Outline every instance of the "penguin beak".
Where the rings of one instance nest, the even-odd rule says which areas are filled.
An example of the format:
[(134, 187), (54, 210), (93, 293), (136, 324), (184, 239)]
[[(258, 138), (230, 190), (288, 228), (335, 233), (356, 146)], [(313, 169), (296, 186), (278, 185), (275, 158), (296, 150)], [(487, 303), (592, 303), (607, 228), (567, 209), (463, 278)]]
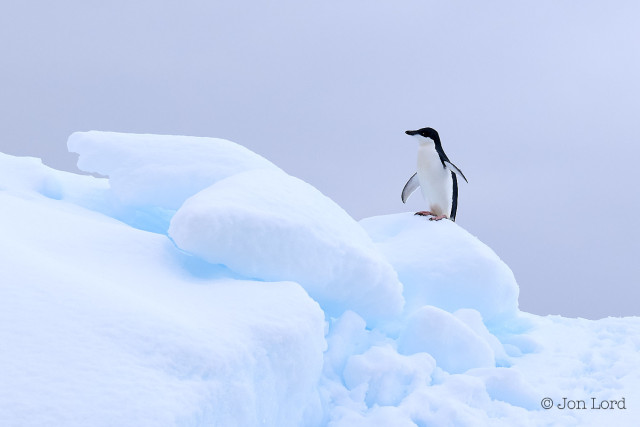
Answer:
[(412, 136), (418, 134), (418, 131), (407, 130), (405, 133), (408, 135)]

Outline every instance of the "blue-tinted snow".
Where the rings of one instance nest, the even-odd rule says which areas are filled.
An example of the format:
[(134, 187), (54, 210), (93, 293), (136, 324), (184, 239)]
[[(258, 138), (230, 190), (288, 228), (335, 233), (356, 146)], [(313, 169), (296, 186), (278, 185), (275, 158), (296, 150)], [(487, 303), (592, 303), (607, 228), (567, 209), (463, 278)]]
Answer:
[(259, 169), (241, 173), (219, 181), (188, 199), (172, 218), (169, 234), (178, 247), (214, 264), (222, 264), (245, 276), (265, 280), (292, 280), (302, 285), (312, 297), (318, 301), (328, 315), (336, 316), (349, 309), (357, 312), (370, 322), (391, 318), (400, 314), (403, 306), (402, 287), (395, 272), (360, 225), (333, 201), (305, 182), (277, 170)]
[[(517, 286), (512, 272), (490, 249), (460, 227), (448, 221), (434, 223), (407, 213), (367, 219), (359, 224), (317, 190), (283, 172), (264, 159), (231, 142), (211, 139), (92, 132), (73, 135), (68, 145), (80, 154), (81, 167), (110, 177), (96, 178), (51, 170), (32, 158), (0, 157), (0, 425), (47, 425), (386, 426), (636, 425), (640, 387), (640, 320), (636, 318), (589, 320), (534, 316), (517, 310)], [(625, 399), (627, 409), (572, 411), (539, 407), (543, 397), (578, 399)], [(166, 234), (170, 220), (175, 243)], [(399, 296), (396, 273), (405, 290)], [(398, 301), (403, 296), (406, 304), (400, 311)]]

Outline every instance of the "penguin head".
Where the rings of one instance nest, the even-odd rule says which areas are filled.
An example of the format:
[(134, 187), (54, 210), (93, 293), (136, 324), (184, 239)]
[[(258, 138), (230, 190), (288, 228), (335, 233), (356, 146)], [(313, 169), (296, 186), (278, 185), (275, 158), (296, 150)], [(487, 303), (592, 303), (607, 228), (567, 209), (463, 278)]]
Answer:
[(428, 127), (424, 128), (417, 130), (409, 130), (405, 132), (408, 135), (417, 137), (421, 142), (434, 142), (439, 143), (440, 141), (439, 134), (435, 129)]

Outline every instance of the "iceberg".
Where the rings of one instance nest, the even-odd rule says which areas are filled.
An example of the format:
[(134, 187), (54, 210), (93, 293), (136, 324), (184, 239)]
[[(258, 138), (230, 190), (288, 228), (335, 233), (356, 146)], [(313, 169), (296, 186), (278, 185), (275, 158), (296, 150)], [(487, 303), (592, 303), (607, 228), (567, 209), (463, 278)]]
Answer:
[(594, 321), (528, 314), (518, 310), (518, 286), (511, 270), (493, 251), (460, 226), (448, 221), (432, 222), (403, 213), (356, 220), (313, 186), (289, 175), (264, 158), (232, 142), (213, 138), (125, 134), (95, 131), (74, 133), (68, 140), (69, 149), (79, 153), (79, 168), (102, 176), (82, 176), (45, 167), (38, 159), (0, 155), (0, 425), (359, 426), (408, 426), (437, 425), (476, 426), (636, 425), (640, 398), (640, 318), (611, 318)]

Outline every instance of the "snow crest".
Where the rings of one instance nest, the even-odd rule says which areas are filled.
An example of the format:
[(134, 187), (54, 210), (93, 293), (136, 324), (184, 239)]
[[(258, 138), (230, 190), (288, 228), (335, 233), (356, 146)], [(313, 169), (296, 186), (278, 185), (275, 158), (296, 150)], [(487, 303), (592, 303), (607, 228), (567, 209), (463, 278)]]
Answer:
[(79, 154), (78, 167), (82, 170), (108, 176), (111, 189), (116, 198), (126, 205), (141, 206), (152, 206), (175, 210), (179, 208), (187, 198), (219, 180), (243, 171), (262, 168), (279, 169), (272, 163), (242, 146), (227, 140), (215, 138), (90, 131), (73, 133), (69, 138), (67, 144), (70, 151)]
[(517, 313), (519, 289), (512, 272), (490, 248), (452, 221), (428, 221), (408, 213), (365, 218), (360, 222), (398, 273), (400, 280), (403, 284), (406, 303), (406, 312), (410, 313), (426, 305), (432, 305), (451, 312), (461, 309), (469, 308), (477, 310), (488, 325), (503, 322)]
[(216, 183), (188, 199), (172, 218), (169, 234), (179, 247), (214, 264), (223, 264), (244, 276), (266, 280), (291, 280), (301, 284), (329, 315), (339, 315), (347, 309), (352, 309), (371, 321), (399, 315), (403, 307), (402, 287), (393, 268), (386, 262), (362, 227), (340, 207), (309, 184), (280, 171), (261, 169), (237, 174)]

